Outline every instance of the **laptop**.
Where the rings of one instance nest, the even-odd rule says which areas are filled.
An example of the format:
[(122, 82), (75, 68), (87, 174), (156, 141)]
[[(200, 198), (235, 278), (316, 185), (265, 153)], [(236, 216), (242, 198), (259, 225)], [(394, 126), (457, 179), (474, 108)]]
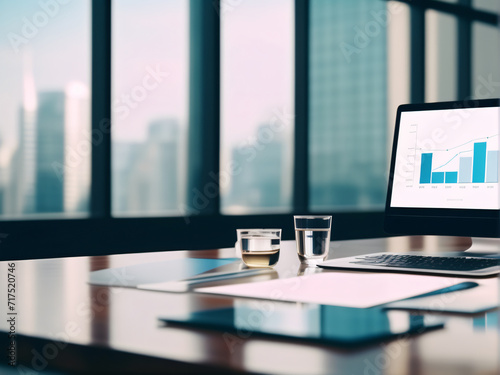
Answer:
[(499, 146), (500, 112), (499, 99), (478, 100), (402, 105), (398, 108), (396, 119), (385, 210), (384, 227), (387, 234), (408, 235), (444, 235), (494, 238), (495, 244), (493, 251), (486, 254), (463, 252), (449, 254), (405, 253), (379, 253), (329, 260), (317, 266), (328, 268), (387, 271), (478, 277), (492, 276), (500, 273), (500, 233)]

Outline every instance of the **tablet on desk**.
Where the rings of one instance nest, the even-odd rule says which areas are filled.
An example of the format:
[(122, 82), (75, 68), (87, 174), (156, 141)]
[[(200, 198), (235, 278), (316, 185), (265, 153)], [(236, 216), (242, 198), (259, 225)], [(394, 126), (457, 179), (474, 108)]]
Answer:
[(235, 301), (234, 307), (201, 311), (184, 315), (159, 317), (161, 321), (173, 326), (187, 326), (222, 331), (226, 335), (232, 335), (236, 337), (247, 338), (253, 335), (268, 335), (313, 341), (322, 343), (346, 346), (360, 345), (383, 340), (406, 337), (407, 334), (419, 334), (429, 330), (443, 327), (443, 320), (439, 318), (412, 314), (402, 311), (388, 311), (378, 308), (371, 308), (365, 309), (309, 304), (293, 304), (274, 301)]

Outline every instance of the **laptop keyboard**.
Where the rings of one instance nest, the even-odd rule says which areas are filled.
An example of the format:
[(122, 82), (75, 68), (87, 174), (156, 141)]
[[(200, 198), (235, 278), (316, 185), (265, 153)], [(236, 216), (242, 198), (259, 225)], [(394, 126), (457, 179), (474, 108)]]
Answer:
[(500, 259), (487, 259), (464, 257), (442, 257), (428, 256), (406, 255), (395, 255), (385, 254), (383, 255), (365, 256), (358, 258), (360, 260), (351, 263), (381, 266), (385, 267), (406, 268), (433, 270), (460, 271), (472, 271), (500, 265)]

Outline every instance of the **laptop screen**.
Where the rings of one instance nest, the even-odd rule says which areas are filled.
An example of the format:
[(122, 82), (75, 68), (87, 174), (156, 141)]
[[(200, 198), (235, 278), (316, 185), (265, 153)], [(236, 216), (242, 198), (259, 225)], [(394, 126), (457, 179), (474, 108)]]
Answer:
[(391, 172), (393, 177), (390, 207), (399, 208), (475, 209), (487, 209), (496, 210), (500, 209), (498, 188), (499, 174), (499, 106), (489, 107), (421, 110), (402, 109), (396, 129), (396, 153)]

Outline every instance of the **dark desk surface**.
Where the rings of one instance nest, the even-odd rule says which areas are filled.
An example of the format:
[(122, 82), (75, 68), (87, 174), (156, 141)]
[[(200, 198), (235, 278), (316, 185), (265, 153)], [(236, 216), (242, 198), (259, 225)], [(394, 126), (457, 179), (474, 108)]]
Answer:
[[(252, 336), (227, 343), (221, 333), (202, 330), (160, 327), (156, 317), (167, 312), (186, 312), (208, 308), (230, 306), (234, 299), (189, 293), (175, 294), (137, 290), (128, 288), (89, 286), (87, 282), (89, 271), (185, 257), (198, 257), (209, 258), (234, 256), (234, 248), (202, 251), (184, 251), (24, 261), (15, 262), (16, 271), (17, 357), (25, 373), (29, 370), (59, 370), (65, 372), (146, 373), (213, 373), (220, 374), (238, 372), (290, 374), (417, 374), (500, 374), (500, 347), (498, 315), (496, 311), (476, 316), (451, 316), (445, 328), (415, 337), (375, 344), (355, 350)], [(386, 239), (364, 240), (335, 242), (331, 244), (330, 258), (382, 251), (426, 250), (430, 252), (466, 249), (470, 243), (464, 238), (401, 237)], [(292, 277), (305, 271), (299, 265), (294, 242), (286, 240), (282, 245), (280, 260), (276, 268), (280, 278)], [(1, 262), (1, 302), (0, 339), (3, 354), (7, 344), (7, 262)], [(6, 357), (2, 354), (1, 370), (6, 368)], [(325, 272), (317, 268), (314, 272)]]

